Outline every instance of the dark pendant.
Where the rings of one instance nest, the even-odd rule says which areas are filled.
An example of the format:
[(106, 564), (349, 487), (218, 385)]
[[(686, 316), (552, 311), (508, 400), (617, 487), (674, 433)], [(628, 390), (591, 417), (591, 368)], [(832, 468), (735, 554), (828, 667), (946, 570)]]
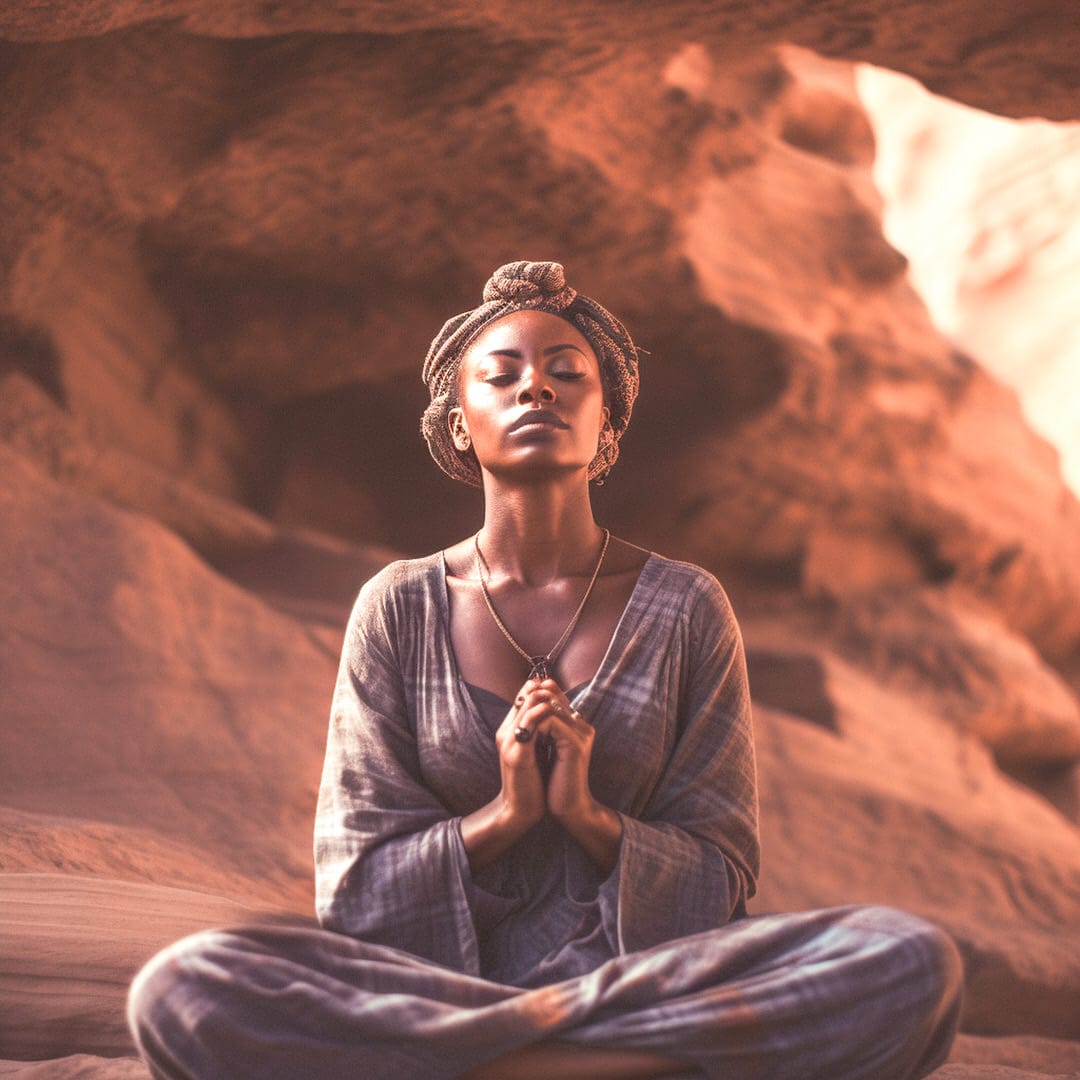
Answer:
[(550, 677), (550, 673), (548, 663), (548, 658), (545, 656), (530, 657), (531, 668), (529, 678), (545, 679)]

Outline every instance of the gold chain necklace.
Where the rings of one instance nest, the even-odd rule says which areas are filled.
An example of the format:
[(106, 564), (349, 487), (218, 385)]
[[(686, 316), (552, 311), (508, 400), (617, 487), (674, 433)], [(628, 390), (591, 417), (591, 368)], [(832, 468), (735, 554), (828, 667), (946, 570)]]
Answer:
[(575, 628), (597, 580), (610, 541), (610, 530), (604, 528), (604, 537), (599, 556), (590, 581), (581, 601), (560, 638), (550, 650), (544, 655), (533, 656), (521, 647), (511, 634), (497, 613), (490, 595), (485, 578), (485, 572), (491, 574), (480, 548), (478, 532), (474, 537), (477, 565), (477, 571), (486, 605), (494, 621), (506, 639), (516, 652), (530, 664), (529, 678), (550, 678), (550, 667), (556, 655)]

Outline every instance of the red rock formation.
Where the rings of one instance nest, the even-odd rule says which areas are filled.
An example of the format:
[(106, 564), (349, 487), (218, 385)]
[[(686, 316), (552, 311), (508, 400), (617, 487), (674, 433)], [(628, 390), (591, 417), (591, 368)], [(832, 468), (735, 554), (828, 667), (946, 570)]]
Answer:
[[(208, 894), (136, 882), (43, 873), (0, 875), (0, 903), (5, 911), (0, 937), (4, 949), (0, 985), (5, 1007), (0, 1014), (0, 1041), (5, 1057), (26, 1061), (68, 1056), (72, 1047), (113, 1059), (131, 1051), (123, 1013), (127, 987), (141, 965), (173, 940), (208, 926), (239, 923), (253, 917), (253, 909)], [(49, 1076), (84, 1075), (56, 1066)], [(122, 1068), (105, 1076), (128, 1075)], [(131, 1074), (146, 1077), (145, 1069)]]
[(86, 868), (170, 884), (185, 883), (180, 870), (147, 855), (148, 837), (163, 835), (180, 844), (189, 865), (198, 851), (213, 858), (198, 880), (232, 894), (303, 907), (310, 895), (310, 826), (336, 658), (334, 647), (210, 571), (184, 544), (151, 520), (115, 510), (54, 484), (0, 444), (4, 480), (0, 495), (0, 545), (7, 555), (0, 585), (0, 678), (4, 687), (4, 724), (0, 728), (3, 804), (27, 817), (0, 844), (17, 848), (15, 866), (26, 868), (25, 829), (50, 835), (59, 865), (78, 868), (86, 853), (72, 836), (73, 819), (134, 831), (126, 866), (117, 858)]
[[(596, 500), (603, 517), (638, 541), (720, 571), (743, 615), (758, 708), (766, 869), (757, 910), (868, 900), (896, 903), (935, 918), (954, 931), (969, 963), (968, 1036), (944, 1076), (1003, 1077), (1011, 1065), (1065, 1071), (1075, 1050), (1080, 907), (1079, 773), (1080, 513), (1047, 446), (1027, 429), (1014, 396), (941, 338), (905, 277), (905, 260), (884, 241), (870, 169), (875, 145), (848, 67), (779, 42), (908, 70), (956, 96), (1008, 113), (1080, 114), (1073, 67), (1079, 28), (1048, 4), (1022, 14), (961, 4), (836, 5), (549, 5), (543, 19), (519, 6), (425, 4), (309, 6), (163, 0), (153, 5), (9, 4), (0, 15), (0, 216), (0, 687), (0, 866), (34, 956), (0, 967), (0, 1004), (22, 1010), (13, 1058), (125, 1052), (118, 1007), (131, 969), (152, 945), (203, 920), (173, 886), (296, 910), (308, 903), (311, 813), (341, 623), (356, 586), (390, 551), (428, 551), (475, 527), (478, 500), (441, 480), (419, 442), (419, 358), (443, 317), (474, 303), (487, 272), (507, 257), (561, 258), (574, 281), (624, 315), (645, 349), (644, 391), (617, 473)], [(58, 936), (34, 919), (34, 897), (59, 904), (91, 892), (96, 922), (84, 936)], [(32, 989), (68, 974), (72, 1022), (36, 1026)], [(81, 1015), (79, 962), (108, 940), (102, 1000)], [(98, 1061), (71, 1058), (49, 1075), (94, 1075)], [(145, 909), (162, 913), (155, 934), (132, 935)]]

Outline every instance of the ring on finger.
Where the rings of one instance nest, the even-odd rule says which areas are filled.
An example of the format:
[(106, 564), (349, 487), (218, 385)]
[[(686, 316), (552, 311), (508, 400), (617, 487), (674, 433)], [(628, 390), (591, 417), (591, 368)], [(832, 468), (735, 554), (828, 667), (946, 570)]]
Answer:
[(523, 725), (520, 725), (515, 728), (514, 736), (516, 741), (520, 743), (525, 743), (529, 742), (532, 736), (532, 731), (527, 727)]

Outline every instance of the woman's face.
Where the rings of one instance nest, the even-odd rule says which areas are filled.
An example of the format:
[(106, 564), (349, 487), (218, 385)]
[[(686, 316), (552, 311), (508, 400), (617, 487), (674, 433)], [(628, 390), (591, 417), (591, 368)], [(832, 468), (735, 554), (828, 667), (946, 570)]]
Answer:
[(486, 327), (471, 344), (461, 360), (459, 397), (460, 405), (449, 411), (448, 420), (455, 445), (462, 450), (471, 445), (483, 469), (492, 473), (586, 469), (597, 451), (600, 432), (607, 416), (597, 357), (585, 337), (568, 321), (546, 312), (527, 310), (509, 314)]

